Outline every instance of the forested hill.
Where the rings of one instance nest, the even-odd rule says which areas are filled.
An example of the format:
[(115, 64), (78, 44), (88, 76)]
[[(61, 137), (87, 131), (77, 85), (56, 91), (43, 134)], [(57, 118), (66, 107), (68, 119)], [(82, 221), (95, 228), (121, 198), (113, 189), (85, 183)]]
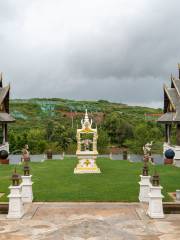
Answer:
[(63, 151), (74, 152), (76, 142), (75, 135), (77, 126), (80, 125), (80, 120), (84, 114), (86, 108), (87, 109), (91, 118), (93, 118), (94, 122), (99, 127), (99, 146), (103, 152), (106, 145), (115, 145), (119, 146), (128, 145), (128, 141), (134, 140), (135, 128), (143, 124), (147, 127), (151, 125), (155, 128), (159, 129), (159, 126), (157, 127), (155, 122), (146, 120), (155, 120), (151, 116), (145, 117), (145, 114), (154, 114), (161, 113), (162, 109), (155, 109), (146, 107), (130, 106), (120, 103), (113, 103), (105, 100), (93, 101), (79, 101), (55, 98), (49, 99), (42, 98), (40, 99), (15, 99), (10, 101), (10, 107), (11, 115), (16, 118), (16, 123), (10, 125), (10, 130), (11, 152), (22, 147), (27, 142), (29, 143), (30, 147), (34, 153), (46, 151), (44, 150), (50, 147), (57, 151)]

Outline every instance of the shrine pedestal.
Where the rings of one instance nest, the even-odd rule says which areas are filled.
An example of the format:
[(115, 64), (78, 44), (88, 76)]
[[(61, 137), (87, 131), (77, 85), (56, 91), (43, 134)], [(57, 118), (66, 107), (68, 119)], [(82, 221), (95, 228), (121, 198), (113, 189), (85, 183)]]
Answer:
[(82, 159), (82, 161), (81, 159), (74, 170), (74, 174), (78, 174), (91, 173), (91, 174), (94, 173), (101, 173), (100, 168), (98, 168), (94, 160), (95, 159)]
[(10, 219), (19, 219), (23, 216), (24, 212), (23, 203), (21, 193), (21, 189), (22, 191), (21, 185), (19, 186), (11, 186), (9, 187), (10, 191), (10, 194), (8, 195), (9, 201), (9, 208), (7, 218)]
[(21, 183), (22, 189), (22, 201), (25, 202), (30, 202), (30, 204), (33, 200), (33, 194), (32, 187), (33, 183), (31, 179), (32, 177), (32, 175), (28, 175), (30, 176), (21, 176), (22, 180), (22, 185)]
[(139, 196), (139, 201), (142, 202), (149, 202), (149, 194), (150, 184), (150, 180), (151, 176), (146, 176), (140, 175), (141, 181), (139, 183), (140, 187)]
[(147, 213), (150, 216), (148, 217), (155, 218), (164, 218), (163, 207), (162, 200), (164, 196), (161, 193), (162, 187), (160, 186), (154, 186), (150, 185), (149, 200), (149, 205)]
[(93, 152), (91, 156), (90, 151), (84, 151), (78, 154), (77, 155), (79, 162), (74, 170), (75, 175), (76, 174), (91, 173), (101, 173), (101, 172), (96, 163), (97, 154)]

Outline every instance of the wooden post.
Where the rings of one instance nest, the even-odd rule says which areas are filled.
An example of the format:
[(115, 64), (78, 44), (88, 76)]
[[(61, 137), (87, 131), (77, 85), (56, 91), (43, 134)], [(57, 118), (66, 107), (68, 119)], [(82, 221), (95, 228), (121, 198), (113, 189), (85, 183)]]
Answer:
[(170, 144), (171, 140), (170, 142), (171, 134), (171, 124), (165, 124), (165, 142), (169, 144)]
[(5, 139), (5, 124), (3, 122), (2, 127), (3, 140), (2, 144), (5, 144), (6, 140)]
[(168, 143), (168, 124), (165, 124), (165, 142)]
[(7, 124), (4, 125), (5, 129), (5, 142), (8, 142), (8, 129)]
[(170, 123), (168, 126), (168, 142), (170, 145), (171, 141), (171, 129), (172, 125)]
[(176, 137), (176, 145), (179, 146), (180, 146), (180, 124), (177, 124)]

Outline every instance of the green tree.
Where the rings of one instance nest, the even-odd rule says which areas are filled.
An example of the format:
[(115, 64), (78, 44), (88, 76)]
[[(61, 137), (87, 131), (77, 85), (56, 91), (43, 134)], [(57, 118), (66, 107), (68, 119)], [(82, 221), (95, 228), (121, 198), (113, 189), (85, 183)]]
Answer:
[(68, 131), (68, 127), (67, 129), (64, 125), (60, 124), (58, 124), (55, 129), (54, 133), (53, 138), (52, 140), (57, 141), (59, 145), (64, 151), (67, 150), (67, 149), (69, 145), (72, 141), (71, 131)]
[(110, 142), (109, 136), (108, 135), (106, 131), (102, 129), (101, 128), (98, 132), (98, 145), (97, 143), (99, 153), (105, 153), (107, 152), (107, 148)]
[(127, 146), (134, 152), (142, 153), (143, 152), (142, 147), (148, 142), (152, 141), (154, 142), (153, 146), (155, 147), (156, 143), (162, 139), (162, 133), (161, 129), (157, 127), (156, 123), (148, 123), (144, 122), (137, 125), (134, 130), (134, 136), (132, 139), (128, 139), (125, 141), (125, 145)]
[(35, 129), (30, 129), (27, 134), (28, 143), (27, 141), (27, 143), (29, 146), (31, 153), (43, 153), (45, 151), (47, 143), (46, 144), (45, 137), (45, 131), (41, 129), (33, 128)]
[(111, 143), (115, 143), (119, 145), (120, 146), (122, 145), (125, 139), (130, 138), (132, 137), (133, 133), (132, 125), (128, 123), (128, 122), (124, 120), (118, 112), (114, 112), (112, 113), (107, 115), (104, 122), (104, 127), (106, 130), (110, 138)]
[(46, 127), (46, 136), (48, 141), (51, 141), (53, 136), (54, 130), (54, 122), (52, 121), (48, 121)]

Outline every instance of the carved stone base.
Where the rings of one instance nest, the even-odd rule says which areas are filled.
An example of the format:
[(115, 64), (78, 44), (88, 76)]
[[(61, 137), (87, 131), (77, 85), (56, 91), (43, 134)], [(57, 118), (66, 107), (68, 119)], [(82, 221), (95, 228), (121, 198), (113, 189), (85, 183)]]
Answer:
[(81, 159), (74, 170), (74, 174), (78, 174), (91, 173), (101, 173), (100, 169), (97, 166), (94, 159)]
[(164, 218), (163, 207), (162, 200), (164, 196), (161, 193), (162, 187), (160, 186), (154, 186), (150, 185), (149, 201), (149, 205), (147, 213), (150, 216), (148, 217), (155, 218)]
[(30, 202), (30, 204), (33, 200), (33, 193), (32, 188), (33, 182), (31, 181), (32, 175), (28, 176), (21, 176), (22, 178), (22, 182), (21, 187), (22, 185), (22, 201), (25, 202)]
[(149, 202), (149, 196), (150, 180), (151, 176), (146, 176), (140, 175), (141, 179), (141, 181), (139, 183), (140, 187), (139, 196), (139, 201), (142, 202)]
[(9, 208), (7, 218), (10, 219), (19, 219), (23, 216), (24, 212), (23, 204), (21, 194), (21, 185), (19, 186), (11, 186), (9, 187), (10, 191), (10, 194), (8, 195), (9, 201)]

